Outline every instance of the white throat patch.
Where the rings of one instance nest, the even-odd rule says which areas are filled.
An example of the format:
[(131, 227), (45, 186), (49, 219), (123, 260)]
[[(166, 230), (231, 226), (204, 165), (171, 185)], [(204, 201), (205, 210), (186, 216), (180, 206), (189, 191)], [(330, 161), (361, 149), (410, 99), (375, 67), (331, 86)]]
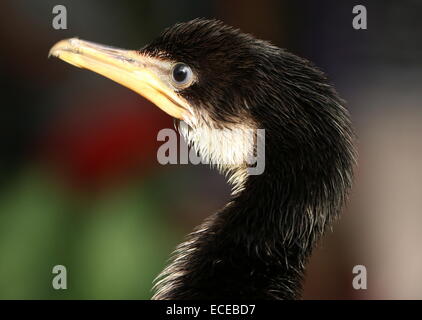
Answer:
[(179, 130), (189, 146), (193, 147), (203, 160), (223, 173), (229, 176), (229, 183), (233, 184), (233, 192), (239, 191), (242, 187), (244, 181), (247, 176), (247, 168), (248, 164), (253, 164), (253, 158), (255, 150), (255, 134), (256, 130), (252, 125), (242, 124), (231, 124), (225, 125), (225, 128), (219, 129), (210, 126), (211, 121), (204, 121), (201, 116), (201, 122), (196, 119), (186, 119), (188, 123), (181, 121), (179, 124)]

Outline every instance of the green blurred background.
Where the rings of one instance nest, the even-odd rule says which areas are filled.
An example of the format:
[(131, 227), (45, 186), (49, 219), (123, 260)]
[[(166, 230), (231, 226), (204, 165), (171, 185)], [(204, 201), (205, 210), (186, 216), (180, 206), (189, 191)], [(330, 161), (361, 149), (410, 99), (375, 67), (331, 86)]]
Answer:
[[(1, 162), (0, 167), (0, 299), (150, 299), (153, 280), (163, 268), (172, 250), (192, 228), (227, 201), (230, 191), (223, 178), (206, 166), (176, 165), (160, 166), (156, 160), (157, 133), (160, 129), (173, 127), (172, 120), (136, 94), (93, 73), (76, 69), (56, 59), (46, 59), (49, 48), (58, 40), (74, 36), (97, 42), (130, 49), (140, 48), (171, 24), (199, 17), (217, 18), (313, 61), (327, 73), (349, 105), (359, 137), (360, 165), (350, 204), (339, 224), (326, 237), (312, 259), (306, 280), (304, 297), (312, 299), (422, 298), (422, 254), (420, 250), (422, 221), (421, 184), (422, 137), (421, 84), (422, 46), (420, 41), (422, 26), (419, 16), (422, 6), (419, 1), (357, 1), (196, 0), (173, 1), (158, 0), (120, 1), (19, 1), (2, 1), (0, 13)], [(352, 28), (352, 7), (362, 3), (368, 8), (368, 30), (358, 32)], [(352, 288), (352, 267), (363, 263), (368, 269), (368, 291), (357, 291)], [(67, 266), (68, 290), (54, 290), (51, 284), (54, 265)], [(68, 12), (68, 30), (54, 30), (52, 8), (58, 4), (65, 5)]]

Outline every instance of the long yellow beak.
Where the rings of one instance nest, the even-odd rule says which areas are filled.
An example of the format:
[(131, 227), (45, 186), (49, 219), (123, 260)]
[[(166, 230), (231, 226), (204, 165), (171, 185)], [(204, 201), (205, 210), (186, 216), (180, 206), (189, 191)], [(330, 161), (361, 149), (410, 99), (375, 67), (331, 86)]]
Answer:
[(75, 66), (93, 71), (106, 77), (124, 86), (129, 88), (145, 97), (168, 114), (183, 121), (189, 113), (186, 107), (186, 102), (180, 98), (170, 86), (167, 81), (169, 67), (167, 62), (142, 55), (138, 52), (133, 50), (126, 50), (115, 48), (81, 40), (76, 38), (59, 41), (50, 50), (49, 55), (57, 57)]

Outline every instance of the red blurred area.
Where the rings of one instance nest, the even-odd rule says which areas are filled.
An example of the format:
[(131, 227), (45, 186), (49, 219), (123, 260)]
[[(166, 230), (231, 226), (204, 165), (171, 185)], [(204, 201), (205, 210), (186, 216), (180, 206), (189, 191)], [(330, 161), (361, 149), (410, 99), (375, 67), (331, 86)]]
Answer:
[(131, 174), (135, 171), (141, 175), (157, 165), (156, 156), (156, 151), (159, 146), (157, 139), (157, 134), (160, 129), (173, 127), (172, 119), (145, 100), (134, 95), (99, 94), (94, 98), (86, 98), (80, 97), (74, 102), (78, 105), (71, 106), (65, 111), (58, 114), (49, 127), (42, 143), (42, 157), (46, 159), (51, 163), (70, 185), (79, 188), (89, 189), (107, 186), (115, 182), (118, 177)]

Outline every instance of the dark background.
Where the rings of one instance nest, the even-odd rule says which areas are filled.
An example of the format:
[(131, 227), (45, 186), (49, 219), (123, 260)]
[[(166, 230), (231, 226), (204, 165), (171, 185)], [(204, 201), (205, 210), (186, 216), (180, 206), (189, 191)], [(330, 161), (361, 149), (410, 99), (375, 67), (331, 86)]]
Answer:
[[(422, 31), (422, 3), (418, 1), (323, 1), (227, 0), (141, 1), (4, 1), (0, 4), (0, 78), (1, 98), (0, 135), (0, 298), (44, 299), (95, 298), (131, 299), (150, 298), (153, 279), (164, 266), (171, 251), (192, 228), (227, 201), (230, 191), (223, 178), (206, 166), (176, 165), (160, 166), (156, 160), (157, 133), (161, 128), (173, 128), (172, 120), (135, 93), (93, 73), (76, 69), (56, 59), (47, 59), (49, 48), (58, 40), (74, 36), (97, 42), (130, 49), (140, 48), (171, 24), (199, 17), (215, 17), (313, 61), (327, 74), (349, 106), (359, 139), (359, 166), (351, 200), (340, 221), (324, 239), (312, 258), (306, 279), (304, 298), (339, 299), (422, 298), (422, 169), (422, 107), (421, 103)], [(54, 290), (51, 285), (53, 265), (66, 265), (68, 273), (68, 290)], [(352, 29), (352, 7), (358, 4), (364, 4), (368, 11), (368, 30)], [(66, 5), (68, 14), (68, 30), (54, 30), (52, 8), (58, 4)], [(366, 265), (368, 272), (368, 289), (356, 291), (352, 286), (354, 265)]]

